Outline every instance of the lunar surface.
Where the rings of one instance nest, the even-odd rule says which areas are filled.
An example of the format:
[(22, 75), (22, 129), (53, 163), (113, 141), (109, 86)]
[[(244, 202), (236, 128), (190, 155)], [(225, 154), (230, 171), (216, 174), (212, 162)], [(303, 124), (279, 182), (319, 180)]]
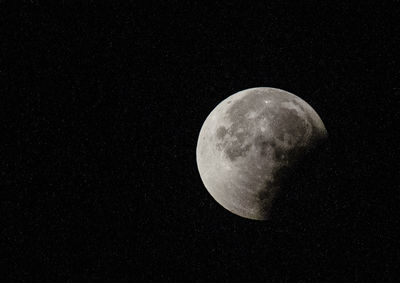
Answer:
[(216, 106), (206, 119), (201, 129), (197, 143), (196, 156), (199, 173), (206, 188), (215, 200), (225, 208), (233, 213), (246, 218), (258, 220), (264, 220), (268, 219), (273, 202), (282, 185), (282, 172), (293, 166), (308, 152), (322, 141), (326, 140), (328, 135), (323, 122), (313, 108), (300, 98), (288, 92), (274, 88), (260, 87), (241, 91), (230, 96)]

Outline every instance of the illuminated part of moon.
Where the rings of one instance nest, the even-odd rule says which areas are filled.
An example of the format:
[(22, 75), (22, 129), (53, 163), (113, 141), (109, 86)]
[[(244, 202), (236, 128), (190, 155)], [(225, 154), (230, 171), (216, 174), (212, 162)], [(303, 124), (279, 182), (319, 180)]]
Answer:
[(288, 92), (274, 88), (260, 87), (241, 91), (230, 96), (216, 106), (206, 119), (201, 129), (198, 140), (196, 154), (198, 169), (202, 180), (206, 188), (216, 201), (228, 210), (242, 217), (259, 220), (268, 219), (273, 201), (281, 186), (280, 177), (282, 171), (293, 166), (299, 158), (321, 141), (325, 140), (328, 136), (324, 124), (313, 108), (300, 98)]

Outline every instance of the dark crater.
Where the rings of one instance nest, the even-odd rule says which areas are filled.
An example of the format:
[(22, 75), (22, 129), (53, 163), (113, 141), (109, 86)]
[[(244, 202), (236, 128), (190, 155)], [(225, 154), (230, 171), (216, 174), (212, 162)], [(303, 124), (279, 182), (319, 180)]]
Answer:
[(243, 147), (238, 143), (235, 143), (231, 146), (226, 147), (225, 151), (224, 151), (227, 157), (232, 161), (236, 160), (238, 157), (243, 156), (241, 157), (245, 157), (251, 146), (252, 145), (248, 144)]
[(272, 120), (272, 122), (274, 133), (277, 138), (282, 141), (284, 140), (284, 135), (289, 134), (294, 140), (298, 140), (302, 138), (306, 132), (306, 126), (305, 122), (302, 117), (299, 116), (297, 111), (293, 109), (286, 110), (282, 110), (280, 114), (276, 118)]
[[(248, 131), (248, 123), (242, 119), (241, 119), (233, 123), (231, 127), (227, 129), (223, 126), (218, 128), (216, 132), (216, 136), (221, 141), (216, 144), (218, 150), (221, 151), (223, 150), (228, 158), (232, 161), (236, 160), (240, 156), (245, 157), (250, 148), (251, 144), (244, 145), (246, 138), (246, 134)], [(225, 138), (228, 136), (237, 138), (234, 140)], [(243, 131), (239, 131), (240, 128)]]
[(223, 139), (225, 135), (226, 135), (228, 131), (227, 130), (223, 125), (221, 128), (220, 126), (217, 130), (216, 135), (218, 139)]

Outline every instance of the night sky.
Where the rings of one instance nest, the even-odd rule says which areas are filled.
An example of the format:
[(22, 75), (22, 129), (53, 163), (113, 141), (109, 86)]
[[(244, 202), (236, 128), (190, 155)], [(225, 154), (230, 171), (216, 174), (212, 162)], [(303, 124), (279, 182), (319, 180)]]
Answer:
[[(288, 5), (279, 1), (247, 2), (239, 6), (228, 3), (210, 4), (194, 1), (139, 5), (133, 1), (82, 1), (45, 5), (40, 1), (26, 1), (22, 4), (0, 1), (0, 80), (2, 135), (5, 140), (0, 145), (1, 184), (0, 239), (2, 243), (1, 261), (3, 282), (148, 282), (213, 282), (287, 282), (338, 282), (393, 281), (398, 267), (399, 207), (398, 174), (398, 144), (395, 137), (398, 130), (400, 82), (399, 34), (400, 1), (348, 2), (305, 1)], [(196, 164), (196, 147), (198, 135), (203, 122), (216, 105), (230, 95), (244, 89), (261, 86), (279, 88), (298, 95), (313, 107), (322, 119), (329, 133), (330, 143), (319, 155), (307, 160), (288, 183), (287, 188), (276, 203), (272, 219), (268, 221), (249, 220), (232, 214), (219, 205), (203, 186)]]

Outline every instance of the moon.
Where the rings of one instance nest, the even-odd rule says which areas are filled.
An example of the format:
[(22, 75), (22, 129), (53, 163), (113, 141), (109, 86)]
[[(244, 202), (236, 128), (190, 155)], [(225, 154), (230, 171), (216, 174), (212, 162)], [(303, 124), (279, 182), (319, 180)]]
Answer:
[(228, 97), (216, 106), (214, 110), (209, 114), (201, 128), (196, 149), (196, 159), (199, 172), (204, 185), (213, 198), (226, 209), (239, 216), (256, 220), (265, 220), (269, 218), (272, 205), (282, 186), (282, 179), (286, 177), (282, 173), (298, 164), (303, 156), (321, 142), (327, 139), (328, 133), (321, 119), (311, 106), (297, 96), (281, 89), (265, 87), (245, 89)]

